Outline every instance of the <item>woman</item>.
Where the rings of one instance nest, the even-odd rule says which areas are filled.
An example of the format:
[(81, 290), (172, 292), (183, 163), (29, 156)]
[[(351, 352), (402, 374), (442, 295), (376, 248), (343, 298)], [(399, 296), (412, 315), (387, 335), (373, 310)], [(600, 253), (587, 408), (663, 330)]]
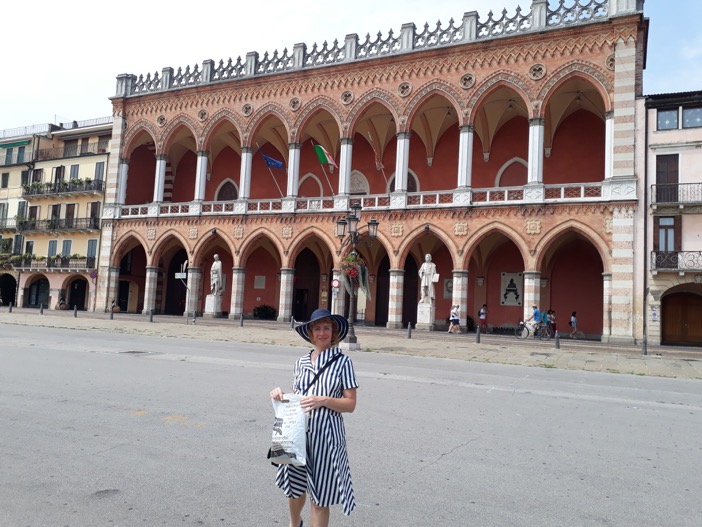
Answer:
[[(355, 507), (355, 501), (346, 448), (345, 433), (342, 413), (355, 411), (357, 382), (351, 359), (341, 353), (338, 344), (348, 333), (348, 323), (341, 315), (332, 315), (327, 309), (318, 309), (313, 312), (309, 322), (296, 327), (297, 334), (315, 346), (310, 353), (297, 360), (294, 368), (293, 393), (302, 394), (301, 406), (309, 415), (307, 434), (307, 465), (303, 467), (280, 465), (275, 482), (284, 492), (288, 500), (291, 527), (303, 527), (301, 516), (307, 494), (310, 495), (312, 527), (328, 527), (331, 505), (342, 504), (344, 514), (349, 515)], [(269, 393), (273, 400), (283, 400), (283, 391), (278, 386)]]
[(571, 339), (572, 338), (576, 338), (575, 336), (577, 332), (577, 323), (576, 312), (574, 311), (571, 316), (569, 324), (572, 326), (572, 330), (570, 334)]
[(460, 333), (460, 326), (459, 305), (452, 305), (452, 308), (450, 312), (449, 320), (449, 324), (448, 333)]

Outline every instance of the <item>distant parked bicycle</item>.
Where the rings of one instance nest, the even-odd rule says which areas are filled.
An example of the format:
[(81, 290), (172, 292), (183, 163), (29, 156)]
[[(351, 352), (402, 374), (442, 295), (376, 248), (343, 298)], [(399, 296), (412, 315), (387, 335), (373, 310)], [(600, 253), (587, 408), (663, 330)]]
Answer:
[[(533, 333), (535, 338), (538, 338), (542, 340), (548, 340), (553, 337), (552, 331), (548, 324), (539, 323), (535, 328)], [(526, 339), (532, 333), (528, 326), (523, 322), (525, 321), (520, 321), (518, 325), (515, 330), (515, 336), (520, 339)]]

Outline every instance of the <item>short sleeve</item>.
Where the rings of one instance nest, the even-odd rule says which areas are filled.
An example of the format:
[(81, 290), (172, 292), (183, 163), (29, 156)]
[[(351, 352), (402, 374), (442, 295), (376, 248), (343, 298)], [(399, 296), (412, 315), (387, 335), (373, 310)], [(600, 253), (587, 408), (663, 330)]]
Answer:
[(358, 388), (358, 384), (356, 378), (354, 368), (351, 360), (348, 356), (344, 356), (343, 362), (340, 373), (341, 385), (342, 390)]

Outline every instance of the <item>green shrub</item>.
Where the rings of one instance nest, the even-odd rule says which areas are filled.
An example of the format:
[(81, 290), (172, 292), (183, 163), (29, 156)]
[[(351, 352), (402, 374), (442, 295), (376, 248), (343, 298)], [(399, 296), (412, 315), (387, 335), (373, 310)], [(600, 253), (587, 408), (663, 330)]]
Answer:
[(261, 305), (254, 308), (253, 313), (254, 317), (263, 320), (275, 320), (277, 316), (277, 310), (271, 306), (264, 304)]

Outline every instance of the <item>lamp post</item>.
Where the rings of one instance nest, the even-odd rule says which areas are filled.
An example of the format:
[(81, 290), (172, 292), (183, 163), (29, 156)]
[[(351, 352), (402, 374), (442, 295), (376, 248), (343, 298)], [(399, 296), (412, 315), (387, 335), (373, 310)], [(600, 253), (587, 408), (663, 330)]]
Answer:
[[(341, 249), (350, 244), (352, 249), (351, 254), (357, 254), (356, 247), (359, 235), (358, 230), (358, 226), (360, 219), (360, 213), (362, 208), (360, 204), (356, 203), (351, 206), (351, 212), (345, 217), (337, 221), (336, 235), (342, 242)], [(357, 289), (351, 281), (351, 288), (348, 320), (349, 330), (345, 341), (351, 349), (356, 349), (357, 341), (353, 324), (355, 316)], [(376, 239), (379, 223), (374, 217), (367, 223), (368, 229), (368, 235), (370, 239)], [(348, 228), (348, 238), (347, 235), (347, 226)]]

